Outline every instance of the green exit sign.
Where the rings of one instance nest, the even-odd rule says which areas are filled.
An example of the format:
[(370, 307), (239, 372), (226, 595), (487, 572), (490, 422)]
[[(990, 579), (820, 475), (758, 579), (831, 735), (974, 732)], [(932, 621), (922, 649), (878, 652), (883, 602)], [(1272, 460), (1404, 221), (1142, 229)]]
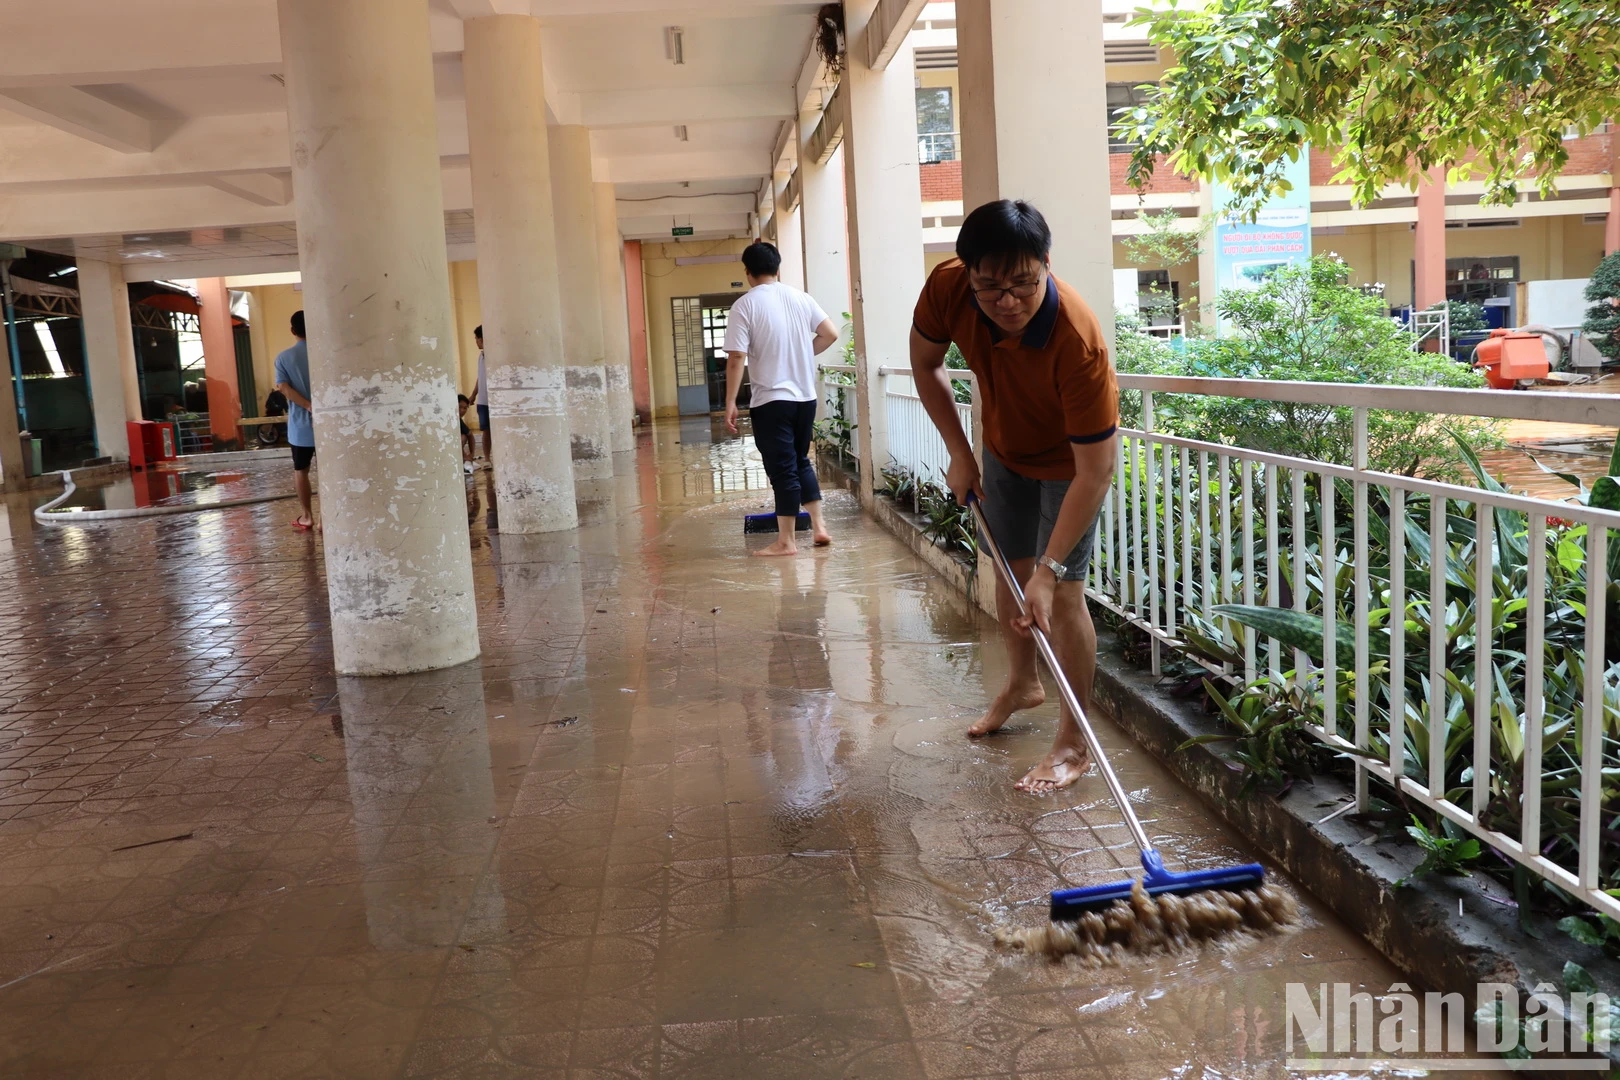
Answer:
[(671, 230), (671, 235), (675, 237), (688, 236), (694, 235), (694, 226), (674, 226)]

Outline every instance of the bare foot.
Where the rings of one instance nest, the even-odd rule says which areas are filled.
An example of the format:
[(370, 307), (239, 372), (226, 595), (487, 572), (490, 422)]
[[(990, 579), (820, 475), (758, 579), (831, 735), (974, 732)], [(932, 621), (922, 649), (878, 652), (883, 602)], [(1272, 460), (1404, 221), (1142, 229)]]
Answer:
[(983, 737), (993, 733), (1002, 727), (1014, 712), (1036, 708), (1045, 702), (1044, 687), (1038, 681), (1031, 686), (1015, 690), (1011, 688), (1004, 689), (991, 704), (985, 715), (968, 729), (967, 735), (971, 738)]
[(758, 557), (791, 556), (798, 554), (796, 545), (791, 541), (778, 540), (767, 547), (754, 551), (753, 555)]
[(817, 547), (823, 547), (830, 546), (832, 542), (832, 538), (830, 534), (825, 531), (818, 531), (813, 534), (813, 544)]
[(1073, 784), (1082, 776), (1089, 766), (1088, 756), (1084, 749), (1076, 747), (1061, 747), (1054, 750), (1015, 784), (1015, 789), (1034, 794), (1045, 794)]

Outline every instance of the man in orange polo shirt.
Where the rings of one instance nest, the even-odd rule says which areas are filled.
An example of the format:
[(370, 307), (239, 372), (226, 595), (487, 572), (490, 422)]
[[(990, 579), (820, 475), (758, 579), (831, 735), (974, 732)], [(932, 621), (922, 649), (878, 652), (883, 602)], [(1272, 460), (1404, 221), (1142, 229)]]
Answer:
[[(1095, 664), (1095, 635), (1082, 586), (1096, 534), (1096, 520), (1115, 468), (1118, 398), (1115, 377), (1098, 320), (1074, 290), (1050, 273), (1051, 231), (1039, 211), (1024, 201), (1000, 200), (976, 208), (961, 224), (955, 258), (934, 269), (916, 306), (910, 349), (918, 395), (952, 455), (946, 482), (959, 502), (978, 494), (993, 535), (1024, 588), (1031, 618), (1019, 617), (1016, 600), (998, 576), (996, 609), (1007, 634), (1008, 683), (968, 734), (977, 738), (995, 732), (1017, 711), (1037, 707), (1045, 700), (1029, 620), (1047, 632), (1084, 709), (1089, 707)], [(1078, 725), (1065, 707), (1051, 753), (1017, 782), (1018, 789), (1042, 794), (1074, 783), (1089, 765)], [(956, 414), (944, 358), (953, 341), (976, 376), (976, 393), (983, 410), (985, 452), (982, 472)]]

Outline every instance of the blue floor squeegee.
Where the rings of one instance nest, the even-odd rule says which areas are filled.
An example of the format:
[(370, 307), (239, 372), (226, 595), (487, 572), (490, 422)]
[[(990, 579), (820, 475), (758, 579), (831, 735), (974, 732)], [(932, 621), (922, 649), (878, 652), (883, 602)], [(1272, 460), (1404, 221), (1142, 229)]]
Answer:
[[(1150, 841), (1062, 669), (1047, 636), (1037, 627), (1030, 627), (1040, 655), (1058, 685), (1063, 702), (1076, 719), (1090, 753), (1141, 852), (1142, 884), (1150, 897), (1165, 894), (1186, 895), (1213, 890), (1243, 890), (1260, 888), (1265, 882), (1264, 869), (1259, 863), (1184, 872), (1166, 871), (1161, 856)], [(1056, 891), (1050, 895), (1050, 914), (1052, 921), (1073, 921), (1089, 911), (1102, 911), (1131, 896), (1133, 881), (1129, 878), (1120, 882)], [(978, 521), (981, 539), (1022, 612), (1027, 612), (1023, 592), (992, 535), (976, 495), (968, 496)]]

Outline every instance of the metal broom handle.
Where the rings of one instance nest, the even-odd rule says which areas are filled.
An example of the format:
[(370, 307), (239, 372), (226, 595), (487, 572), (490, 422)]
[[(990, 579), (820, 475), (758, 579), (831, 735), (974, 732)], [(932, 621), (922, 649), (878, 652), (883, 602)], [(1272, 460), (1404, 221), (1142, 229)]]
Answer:
[[(1057, 683), (1064, 703), (1076, 719), (1092, 758), (1096, 763), (1138, 846), (1144, 853), (1153, 850), (1152, 844), (1131, 805), (1128, 796), (1108, 760), (1067, 678), (1045, 633), (1032, 622), (1030, 628), (1039, 652)], [(1029, 615), (1023, 591), (990, 531), (978, 495), (970, 493), (967, 499), (977, 519), (984, 542), (997, 568), (1015, 599), (1022, 614)]]

